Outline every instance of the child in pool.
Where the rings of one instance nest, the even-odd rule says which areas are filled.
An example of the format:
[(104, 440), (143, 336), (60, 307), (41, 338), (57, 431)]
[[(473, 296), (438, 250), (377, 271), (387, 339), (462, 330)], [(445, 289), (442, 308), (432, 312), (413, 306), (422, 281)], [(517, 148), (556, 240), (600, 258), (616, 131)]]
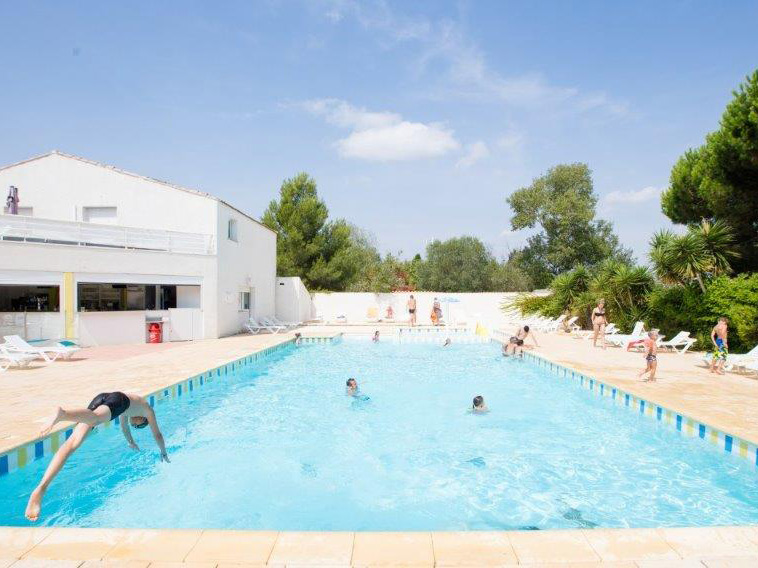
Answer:
[(478, 396), (474, 397), (473, 402), (472, 408), (472, 412), (479, 414), (487, 413), (489, 410), (482, 396)]
[(374, 334), (372, 340), (374, 342), (379, 342), (379, 337), (380, 333), (377, 329)]
[(349, 378), (346, 383), (346, 394), (358, 400), (365, 401), (369, 400), (369, 397), (361, 393), (357, 382), (355, 378)]

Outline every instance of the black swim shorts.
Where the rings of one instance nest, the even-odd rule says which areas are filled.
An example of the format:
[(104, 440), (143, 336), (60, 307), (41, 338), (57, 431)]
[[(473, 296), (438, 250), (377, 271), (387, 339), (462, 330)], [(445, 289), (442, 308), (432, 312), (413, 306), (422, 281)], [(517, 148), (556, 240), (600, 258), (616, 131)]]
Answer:
[(130, 399), (123, 392), (113, 392), (111, 393), (102, 393), (97, 395), (88, 406), (88, 409), (93, 411), (97, 408), (103, 405), (107, 406), (110, 410), (111, 414), (111, 419), (114, 419), (122, 414), (130, 407)]

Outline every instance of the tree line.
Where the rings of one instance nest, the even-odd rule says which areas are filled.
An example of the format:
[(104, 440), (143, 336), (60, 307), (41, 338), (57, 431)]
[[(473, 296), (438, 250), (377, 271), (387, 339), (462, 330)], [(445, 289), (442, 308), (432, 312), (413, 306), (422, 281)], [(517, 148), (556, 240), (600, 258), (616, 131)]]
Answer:
[(610, 320), (628, 331), (636, 321), (645, 321), (649, 328), (658, 328), (669, 337), (681, 330), (689, 331), (698, 337), (699, 347), (710, 347), (709, 332), (718, 317), (726, 316), (731, 321), (730, 348), (749, 349), (758, 343), (758, 181), (758, 71), (754, 71), (735, 91), (721, 118), (718, 129), (707, 135), (703, 146), (686, 151), (672, 168), (669, 187), (661, 195), (662, 210), (674, 223), (686, 224), (686, 232), (680, 235), (664, 229), (651, 236), (647, 266), (636, 266), (622, 255), (589, 265), (580, 262), (556, 275), (550, 283), (551, 294), (541, 298), (522, 296), (515, 302), (523, 311), (552, 316), (563, 314), (577, 315), (585, 325), (589, 323), (590, 311), (600, 297), (605, 299)]
[(330, 220), (326, 204), (319, 198), (316, 181), (305, 172), (282, 182), (278, 199), (271, 201), (263, 216), (263, 223), (278, 232), (277, 271), (280, 276), (299, 276), (309, 290), (388, 292), (398, 290), (430, 290), (442, 292), (527, 291), (548, 285), (554, 277), (580, 263), (591, 267), (608, 259), (631, 262), (631, 252), (620, 245), (609, 222), (595, 219), (597, 201), (589, 168), (585, 163), (558, 165), (510, 196), (508, 201), (514, 213), (510, 226), (515, 230), (530, 228), (537, 231), (524, 246), (512, 252), (507, 258), (497, 259), (480, 239), (466, 235), (445, 240), (434, 240), (427, 245), (424, 256), (416, 254), (409, 260), (402, 259), (400, 254), (380, 254), (373, 236), (343, 219)]

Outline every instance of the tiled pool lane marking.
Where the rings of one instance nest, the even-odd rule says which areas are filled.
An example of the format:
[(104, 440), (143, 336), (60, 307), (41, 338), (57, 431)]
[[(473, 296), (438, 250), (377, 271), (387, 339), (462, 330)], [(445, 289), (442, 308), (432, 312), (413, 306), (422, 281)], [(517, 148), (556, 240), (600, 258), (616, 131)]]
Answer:
[(612, 403), (630, 409), (675, 429), (686, 436), (701, 439), (723, 450), (723, 452), (749, 461), (758, 467), (758, 448), (755, 444), (724, 432), (683, 414), (670, 410), (650, 401), (626, 392), (619, 388), (560, 364), (555, 363), (537, 354), (525, 352), (524, 357), (560, 378), (568, 378), (578, 382), (579, 386), (599, 396), (610, 398)]
[[(294, 337), (277, 345), (272, 346), (223, 364), (155, 391), (146, 396), (150, 405), (162, 404), (172, 399), (180, 397), (197, 389), (222, 378), (235, 371), (265, 359), (274, 354), (290, 347), (294, 344)], [(26, 443), (11, 449), (0, 455), (0, 476), (8, 474), (24, 467), (33, 461), (55, 453), (62, 443), (73, 434), (73, 426), (53, 432), (43, 439)], [(302, 342), (307, 344), (316, 343), (336, 343), (341, 340), (341, 334), (328, 337), (303, 337)], [(101, 428), (111, 428), (113, 423), (119, 425), (119, 418), (97, 426), (93, 435)]]

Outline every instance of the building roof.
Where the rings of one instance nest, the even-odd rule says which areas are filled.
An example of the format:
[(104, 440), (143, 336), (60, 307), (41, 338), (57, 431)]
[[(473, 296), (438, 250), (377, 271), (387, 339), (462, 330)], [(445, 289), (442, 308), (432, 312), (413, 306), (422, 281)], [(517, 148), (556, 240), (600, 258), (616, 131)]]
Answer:
[(178, 185), (158, 179), (142, 175), (127, 171), (112, 165), (106, 164), (71, 154), (65, 153), (57, 150), (53, 150), (44, 154), (36, 156), (14, 163), (0, 167), (0, 171), (4, 170), (33, 161), (49, 157), (54, 155), (76, 160), (92, 165), (110, 170), (121, 174), (163, 185), (170, 188), (190, 193), (222, 203), (254, 222), (276, 234), (276, 231), (265, 225), (260, 221), (222, 199), (208, 193)]

